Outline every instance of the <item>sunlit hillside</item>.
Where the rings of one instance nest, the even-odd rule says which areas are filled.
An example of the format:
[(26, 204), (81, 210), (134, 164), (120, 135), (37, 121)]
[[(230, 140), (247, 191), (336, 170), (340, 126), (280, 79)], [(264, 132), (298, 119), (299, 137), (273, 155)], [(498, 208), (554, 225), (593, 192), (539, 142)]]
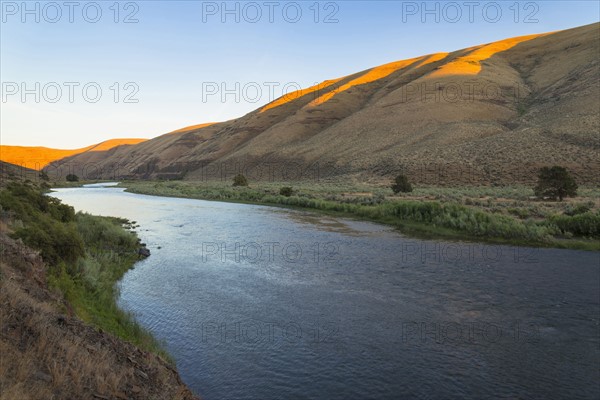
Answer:
[(568, 30), (511, 38), (447, 53), (443, 52), (390, 63), (319, 84), (284, 96), (240, 118), (224, 122), (187, 127), (139, 144), (105, 152), (87, 152), (63, 159), (56, 166), (66, 162), (77, 167), (93, 162), (96, 167), (91, 177), (126, 177), (203, 179), (208, 172), (217, 174), (225, 164), (229, 169), (257, 164), (280, 166), (296, 165), (306, 169), (318, 163), (320, 176), (354, 176), (361, 180), (387, 179), (402, 171), (416, 182), (454, 184), (530, 183), (541, 166), (554, 163), (568, 167), (580, 182), (595, 182), (600, 173), (597, 151), (600, 146), (599, 89), (598, 81), (599, 23)]
[(122, 145), (131, 145), (141, 143), (147, 139), (111, 139), (106, 141), (93, 145), (84, 148), (67, 150), (65, 149), (56, 149), (44, 147), (12, 146), (4, 145), (0, 145), (0, 160), (6, 162), (17, 165), (36, 170), (40, 170), (52, 162), (67, 157), (87, 152), (95, 152), (106, 151)]

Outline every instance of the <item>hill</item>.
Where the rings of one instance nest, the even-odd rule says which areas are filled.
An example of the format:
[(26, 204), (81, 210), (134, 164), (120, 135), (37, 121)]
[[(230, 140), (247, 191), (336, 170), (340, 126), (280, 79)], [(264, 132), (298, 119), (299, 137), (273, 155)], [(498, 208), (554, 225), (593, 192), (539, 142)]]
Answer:
[(0, 188), (5, 186), (9, 183), (15, 181), (23, 181), (28, 179), (35, 182), (39, 180), (39, 171), (22, 167), (18, 165), (11, 164), (6, 162), (0, 161)]
[(106, 152), (118, 146), (137, 144), (147, 139), (111, 139), (106, 141), (83, 148), (70, 150), (41, 147), (16, 146), (0, 145), (0, 160), (12, 164), (36, 170), (41, 170), (52, 162), (67, 157), (87, 152)]
[[(57, 169), (68, 166), (88, 178), (106, 178), (229, 179), (239, 171), (256, 180), (284, 180), (344, 177), (365, 181), (378, 181), (404, 171), (413, 182), (448, 185), (530, 183), (541, 166), (557, 164), (569, 167), (579, 183), (597, 183), (600, 175), (599, 98), (600, 25), (597, 23), (569, 30), (513, 38), (447, 53), (438, 53), (390, 63), (320, 84), (285, 96), (240, 118), (225, 122), (186, 128), (131, 146), (121, 146), (105, 152), (86, 152), (65, 158), (53, 164)], [(95, 168), (85, 170), (92, 162)]]

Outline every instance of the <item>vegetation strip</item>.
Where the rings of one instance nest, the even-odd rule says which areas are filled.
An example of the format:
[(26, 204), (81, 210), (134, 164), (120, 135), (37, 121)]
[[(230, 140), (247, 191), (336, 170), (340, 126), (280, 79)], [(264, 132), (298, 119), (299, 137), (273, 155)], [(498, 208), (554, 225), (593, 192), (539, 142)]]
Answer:
[[(238, 179), (235, 187), (223, 182), (212, 183), (131, 181), (122, 183), (130, 192), (144, 194), (291, 207), (315, 210), (392, 225), (418, 236), (459, 239), (542, 247), (552, 247), (591, 250), (600, 250), (600, 211), (593, 202), (565, 206), (554, 201), (547, 212), (539, 209), (540, 202), (528, 201), (512, 201), (522, 206), (506, 207), (506, 212), (491, 212), (477, 201), (469, 198), (462, 205), (456, 201), (418, 200), (398, 198), (388, 199), (389, 189), (361, 196), (346, 196), (342, 192), (323, 187), (294, 190), (287, 186), (279, 190), (276, 184), (257, 184), (257, 189), (238, 185)], [(451, 192), (455, 189), (435, 188), (441, 192)], [(529, 215), (537, 208), (541, 215)], [(566, 207), (561, 213), (557, 212), (557, 206)], [(356, 186), (353, 191), (366, 189)]]

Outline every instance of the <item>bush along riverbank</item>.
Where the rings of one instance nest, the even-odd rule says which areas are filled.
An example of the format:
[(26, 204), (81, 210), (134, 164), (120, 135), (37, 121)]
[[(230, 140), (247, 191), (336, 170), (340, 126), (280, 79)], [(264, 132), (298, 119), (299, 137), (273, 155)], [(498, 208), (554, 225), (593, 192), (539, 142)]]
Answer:
[[(508, 208), (507, 214), (492, 212), (473, 201), (467, 200), (467, 205), (452, 201), (421, 199), (386, 198), (381, 192), (364, 196), (345, 196), (319, 188), (299, 189), (283, 195), (271, 184), (259, 185), (255, 188), (227, 186), (221, 183), (165, 182), (143, 182), (135, 181), (122, 183), (130, 192), (144, 194), (281, 206), (313, 210), (393, 225), (405, 232), (419, 237), (434, 238), (448, 238), (541, 247), (551, 247), (593, 250), (600, 250), (600, 209), (580, 208), (578, 213), (569, 215), (549, 212), (535, 217), (521, 217), (530, 214), (531, 202), (522, 202), (523, 206)], [(456, 188), (438, 188), (435, 190), (453, 192)], [(365, 187), (354, 188), (363, 195)], [(353, 189), (345, 186), (346, 191)]]
[(39, 188), (31, 184), (11, 183), (0, 190), (1, 239), (3, 256), (0, 282), (7, 301), (2, 303), (3, 330), (12, 330), (31, 343), (23, 349), (10, 341), (10, 332), (3, 332), (2, 342), (3, 364), (14, 364), (9, 371), (2, 366), (3, 391), (8, 390), (16, 396), (35, 397), (39, 395), (78, 398), (115, 398), (173, 398), (190, 399), (195, 398), (181, 381), (167, 355), (158, 342), (135, 322), (132, 316), (117, 307), (115, 283), (138, 261), (139, 239), (127, 227), (128, 222), (122, 219), (92, 216), (84, 213), (75, 213), (72, 207), (62, 204), (57, 199), (44, 195)]

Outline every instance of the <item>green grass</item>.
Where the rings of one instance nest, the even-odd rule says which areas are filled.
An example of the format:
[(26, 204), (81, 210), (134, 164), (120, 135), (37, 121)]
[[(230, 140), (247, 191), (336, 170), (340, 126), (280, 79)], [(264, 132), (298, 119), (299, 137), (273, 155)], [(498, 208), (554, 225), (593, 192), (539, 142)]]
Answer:
[(60, 292), (75, 312), (78, 317), (100, 329), (115, 335), (142, 348), (159, 354), (165, 358), (170, 359), (159, 343), (147, 332), (138, 325), (132, 315), (117, 308), (116, 299), (118, 294), (115, 284), (137, 262), (138, 237), (124, 227), (128, 222), (122, 219), (94, 216), (82, 213), (75, 214), (72, 207), (61, 204), (59, 200), (44, 195), (41, 190), (32, 185), (20, 184), (11, 184), (0, 191), (0, 212), (12, 220), (13, 237), (22, 239), (25, 244), (40, 251), (43, 259), (48, 265), (48, 286)]
[[(131, 192), (154, 195), (271, 205), (317, 210), (321, 212), (352, 217), (393, 225), (412, 235), (431, 238), (449, 238), (532, 246), (600, 250), (598, 226), (600, 228), (600, 211), (592, 200), (591, 211), (573, 216), (563, 214), (568, 207), (561, 203), (532, 201), (533, 190), (524, 186), (506, 187), (475, 187), (453, 188), (427, 187), (417, 188), (411, 193), (394, 196), (389, 188), (345, 183), (311, 183), (297, 184), (294, 188), (294, 195), (287, 197), (279, 194), (279, 189), (289, 183), (255, 183), (248, 187), (233, 187), (227, 182), (146, 182), (134, 181), (121, 184)], [(598, 190), (580, 189), (590, 204), (589, 198), (597, 200)]]

